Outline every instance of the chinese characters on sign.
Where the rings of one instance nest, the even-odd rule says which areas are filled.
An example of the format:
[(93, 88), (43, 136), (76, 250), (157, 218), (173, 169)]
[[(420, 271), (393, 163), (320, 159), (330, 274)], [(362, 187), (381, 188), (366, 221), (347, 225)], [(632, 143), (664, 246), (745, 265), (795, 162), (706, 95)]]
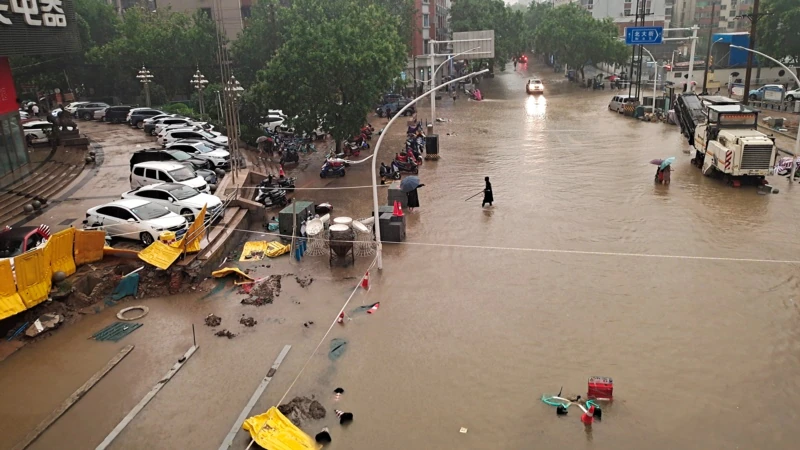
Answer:
[(0, 25), (13, 25), (9, 15), (12, 13), (24, 16), (25, 23), (30, 26), (41, 27), (39, 26), (52, 27), (66, 27), (66, 17), (61, 0), (0, 0)]
[(663, 27), (626, 27), (625, 32), (625, 40), (627, 45), (638, 45), (661, 44), (663, 41)]

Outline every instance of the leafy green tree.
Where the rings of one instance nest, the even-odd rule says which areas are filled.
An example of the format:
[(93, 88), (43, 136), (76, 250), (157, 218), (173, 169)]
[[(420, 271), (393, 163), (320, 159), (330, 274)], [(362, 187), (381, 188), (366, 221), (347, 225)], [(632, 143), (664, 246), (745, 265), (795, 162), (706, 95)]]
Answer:
[(370, 0), (295, 0), (290, 8), (283, 10), (280, 19), (285, 22), (286, 41), (258, 77), (258, 82), (250, 89), (253, 100), (263, 109), (280, 109), (290, 117), (297, 117), (292, 124), (299, 132), (310, 132), (322, 123), (338, 142), (349, 137), (360, 128), (375, 102), (405, 65), (407, 52), (406, 45), (399, 35), (400, 19)]
[(511, 13), (502, 0), (460, 0), (453, 3), (451, 10), (451, 24), (453, 31), (457, 32), (487, 30), (495, 30), (495, 58), (492, 62), (503, 68), (505, 64), (519, 49), (514, 49), (514, 30), (509, 29), (508, 17)]
[(232, 44), (232, 58), (235, 63), (235, 74), (242, 84), (249, 86), (256, 81), (257, 72), (265, 67), (283, 42), (284, 22), (277, 18), (279, 11), (282, 7), (278, 0), (260, 0), (253, 7), (247, 25)]
[(800, 3), (796, 0), (768, 0), (761, 5), (762, 12), (770, 13), (760, 19), (758, 25), (758, 38), (756, 42), (757, 50), (767, 54), (779, 60), (787, 60), (795, 65), (798, 75), (800, 75)]
[(618, 38), (618, 30), (611, 19), (597, 20), (592, 17), (590, 13), (574, 3), (550, 9), (544, 16), (534, 32), (534, 45), (538, 52), (556, 55), (557, 59), (581, 73), (581, 77), (585, 78), (583, 69), (590, 60), (593, 64), (604, 63), (618, 64), (625, 62), (625, 46)]

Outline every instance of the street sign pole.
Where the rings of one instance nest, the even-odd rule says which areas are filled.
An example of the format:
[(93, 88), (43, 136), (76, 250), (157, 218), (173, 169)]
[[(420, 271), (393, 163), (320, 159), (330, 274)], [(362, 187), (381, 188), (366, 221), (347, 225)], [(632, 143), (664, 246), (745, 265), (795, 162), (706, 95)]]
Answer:
[[(692, 41), (690, 53), (689, 70), (687, 80), (687, 85), (686, 92), (693, 92), (693, 87), (691, 84), (693, 76), (694, 64), (695, 54), (697, 39), (697, 33), (699, 28), (696, 24), (692, 28)], [(708, 61), (705, 62), (708, 64)]]

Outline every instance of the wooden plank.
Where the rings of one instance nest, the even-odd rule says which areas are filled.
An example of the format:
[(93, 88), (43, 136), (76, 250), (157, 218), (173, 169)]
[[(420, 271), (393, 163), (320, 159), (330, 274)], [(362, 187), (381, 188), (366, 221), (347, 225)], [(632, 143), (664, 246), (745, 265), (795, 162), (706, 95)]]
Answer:
[(110, 371), (130, 353), (134, 347), (133, 345), (127, 345), (100, 370), (96, 373), (70, 396), (55, 410), (18, 444), (14, 448), (14, 450), (23, 450), (33, 443), (46, 430), (81, 398)]
[(102, 450), (107, 448), (111, 443), (135, 417), (155, 396), (167, 383), (183, 366), (196, 351), (198, 347), (195, 345), (189, 349), (179, 361), (174, 364), (164, 377), (158, 381), (151, 391), (148, 392), (145, 396), (123, 419), (111, 432), (96, 448), (96, 450)]
[(243, 423), (247, 418), (255, 404), (261, 396), (273, 377), (283, 360), (291, 349), (291, 345), (285, 345), (261, 383), (255, 391), (235, 422), (219, 449), (220, 450), (226, 450), (230, 448), (236, 435), (241, 428)]

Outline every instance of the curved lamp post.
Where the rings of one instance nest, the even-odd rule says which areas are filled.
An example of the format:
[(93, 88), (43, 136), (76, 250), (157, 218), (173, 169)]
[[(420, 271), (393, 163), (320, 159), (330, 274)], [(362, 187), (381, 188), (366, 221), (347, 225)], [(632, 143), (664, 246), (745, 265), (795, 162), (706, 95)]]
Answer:
[(398, 117), (401, 117), (406, 110), (428, 95), (432, 95), (437, 89), (473, 76), (488, 72), (488, 68), (454, 79), (434, 87), (413, 100), (397, 112), (389, 121), (381, 133), (377, 142), (373, 153), (372, 168), (372, 187), (373, 195), (374, 223), (375, 237), (377, 245), (377, 265), (378, 269), (382, 269), (382, 246), (380, 230), (378, 193), (377, 176), (377, 156), (383, 139), (386, 135), (388, 130)]
[(203, 91), (208, 84), (208, 80), (204, 76), (199, 70), (199, 67), (191, 79), (190, 82), (193, 86), (198, 92), (199, 100), (199, 104), (200, 114), (204, 116), (204, 110)]

